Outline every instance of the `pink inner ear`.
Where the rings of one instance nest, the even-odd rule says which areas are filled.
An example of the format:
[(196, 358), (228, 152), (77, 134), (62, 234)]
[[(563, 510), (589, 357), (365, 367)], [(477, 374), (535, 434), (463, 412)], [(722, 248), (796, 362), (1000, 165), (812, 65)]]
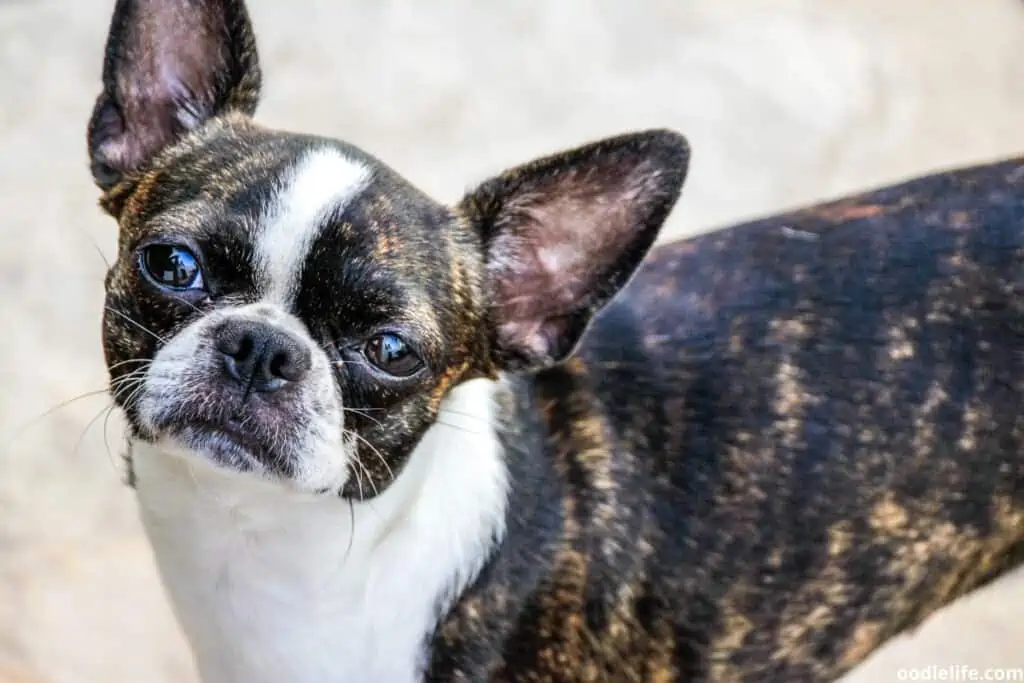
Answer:
[(564, 359), (581, 338), (591, 318), (625, 285), (652, 244), (678, 196), (686, 171), (688, 149), (684, 138), (670, 131), (649, 131), (608, 139), (532, 162), (490, 180), (465, 198), (462, 205), (477, 224), (486, 246), (486, 262), (491, 290), (491, 309), (501, 360), (511, 368), (522, 368)]
[(583, 305), (636, 235), (641, 195), (655, 184), (656, 176), (646, 164), (639, 164), (624, 174), (607, 169), (591, 169), (589, 173), (574, 170), (563, 173), (541, 192), (531, 193), (507, 205), (506, 221), (491, 246), (490, 270), (496, 282), (499, 313), (507, 331), (522, 339), (538, 335), (546, 320), (568, 315)]
[(225, 70), (224, 39), (220, 16), (208, 16), (210, 7), (168, 2), (146, 4), (132, 33), (127, 36), (116, 74), (117, 107), (110, 103), (112, 113), (105, 123), (108, 132), (98, 150), (108, 165), (121, 170), (134, 168), (168, 144), (183, 131), (193, 128), (209, 116), (216, 100), (217, 76)]

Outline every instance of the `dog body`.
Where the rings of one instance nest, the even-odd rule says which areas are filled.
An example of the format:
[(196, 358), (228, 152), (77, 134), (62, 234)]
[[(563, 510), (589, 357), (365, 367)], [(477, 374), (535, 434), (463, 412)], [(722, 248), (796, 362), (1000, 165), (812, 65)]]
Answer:
[[(597, 318), (574, 358), (520, 386), (518, 415), (542, 416), (518, 442), (525, 456), (512, 462), (512, 481), (557, 481), (562, 502), (522, 521), (498, 554), (448, 618), (435, 651), (432, 681), (459, 680), (458, 672), (500, 667), (495, 680), (834, 681), (894, 635), (914, 627), (936, 610), (1019, 563), (1024, 535), (1024, 422), (1018, 406), (1024, 395), (1024, 159), (936, 175), (656, 248), (628, 286)], [(538, 475), (534, 451), (544, 451), (552, 472)], [(560, 527), (544, 522), (545, 515), (560, 517)]]
[(103, 88), (88, 129), (93, 175), (120, 230), (118, 258), (108, 274), (104, 340), (113, 396), (128, 419), (130, 477), (163, 580), (206, 683), (377, 681), (830, 681), (850, 669), (884, 641), (1013, 563), (1024, 527), (1019, 407), (1024, 390), (1021, 350), (1022, 164), (1010, 163), (945, 175), (655, 249), (651, 245), (680, 192), (689, 158), (686, 142), (673, 132), (652, 131), (613, 138), (521, 166), (484, 183), (451, 208), (431, 200), (378, 160), (343, 142), (264, 129), (251, 120), (261, 83), (254, 38), (241, 0), (118, 0), (107, 46)]

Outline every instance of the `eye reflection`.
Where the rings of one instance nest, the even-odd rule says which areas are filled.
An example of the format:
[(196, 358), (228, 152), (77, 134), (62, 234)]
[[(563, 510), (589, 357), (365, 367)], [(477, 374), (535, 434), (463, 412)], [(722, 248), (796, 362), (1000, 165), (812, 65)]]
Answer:
[(397, 377), (407, 377), (416, 373), (423, 365), (422, 361), (403, 338), (393, 333), (384, 333), (373, 337), (366, 343), (363, 352), (367, 359), (374, 365), (383, 371)]
[(192, 252), (185, 248), (176, 245), (156, 244), (146, 247), (143, 253), (142, 258), (144, 268), (148, 276), (158, 285), (165, 288), (178, 290), (197, 289), (202, 287), (201, 274), (198, 260)]

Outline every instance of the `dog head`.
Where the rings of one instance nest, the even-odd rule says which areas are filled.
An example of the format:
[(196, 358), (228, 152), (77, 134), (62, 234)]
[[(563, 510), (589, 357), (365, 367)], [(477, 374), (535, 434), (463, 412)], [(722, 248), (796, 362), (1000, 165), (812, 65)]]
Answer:
[[(433, 200), (375, 158), (341, 141), (265, 129), (252, 121), (261, 83), (255, 38), (242, 0), (117, 0), (107, 45), (102, 86), (87, 132), (93, 176), (102, 193), (101, 206), (119, 222), (118, 255), (107, 276), (103, 337), (113, 396), (128, 418), (130, 439), (165, 444), (229, 469), (252, 472), (300, 489), (366, 497), (385, 489), (436, 417), (439, 405), (453, 387), (472, 378), (531, 371), (562, 361), (572, 353), (595, 313), (627, 282), (645, 255), (679, 195), (689, 156), (684, 138), (672, 132), (652, 131), (612, 138), (526, 164), (485, 182), (452, 207)], [(357, 493), (351, 468), (358, 460), (374, 482)]]

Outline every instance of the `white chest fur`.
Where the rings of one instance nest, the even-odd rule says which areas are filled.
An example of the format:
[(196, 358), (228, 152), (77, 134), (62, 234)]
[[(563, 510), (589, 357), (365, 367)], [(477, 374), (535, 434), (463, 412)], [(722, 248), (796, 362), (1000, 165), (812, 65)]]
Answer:
[(446, 401), (444, 423), (432, 425), (395, 483), (379, 497), (352, 507), (340, 498), (308, 496), (206, 465), (194, 455), (140, 444), (134, 447), (134, 464), (141, 515), (176, 614), (190, 642), (204, 683), (411, 683), (421, 678), (428, 640), (438, 622), (439, 602), (473, 579), (503, 531), (507, 489), (506, 472), (493, 427), (492, 382), (476, 380), (457, 387)]

